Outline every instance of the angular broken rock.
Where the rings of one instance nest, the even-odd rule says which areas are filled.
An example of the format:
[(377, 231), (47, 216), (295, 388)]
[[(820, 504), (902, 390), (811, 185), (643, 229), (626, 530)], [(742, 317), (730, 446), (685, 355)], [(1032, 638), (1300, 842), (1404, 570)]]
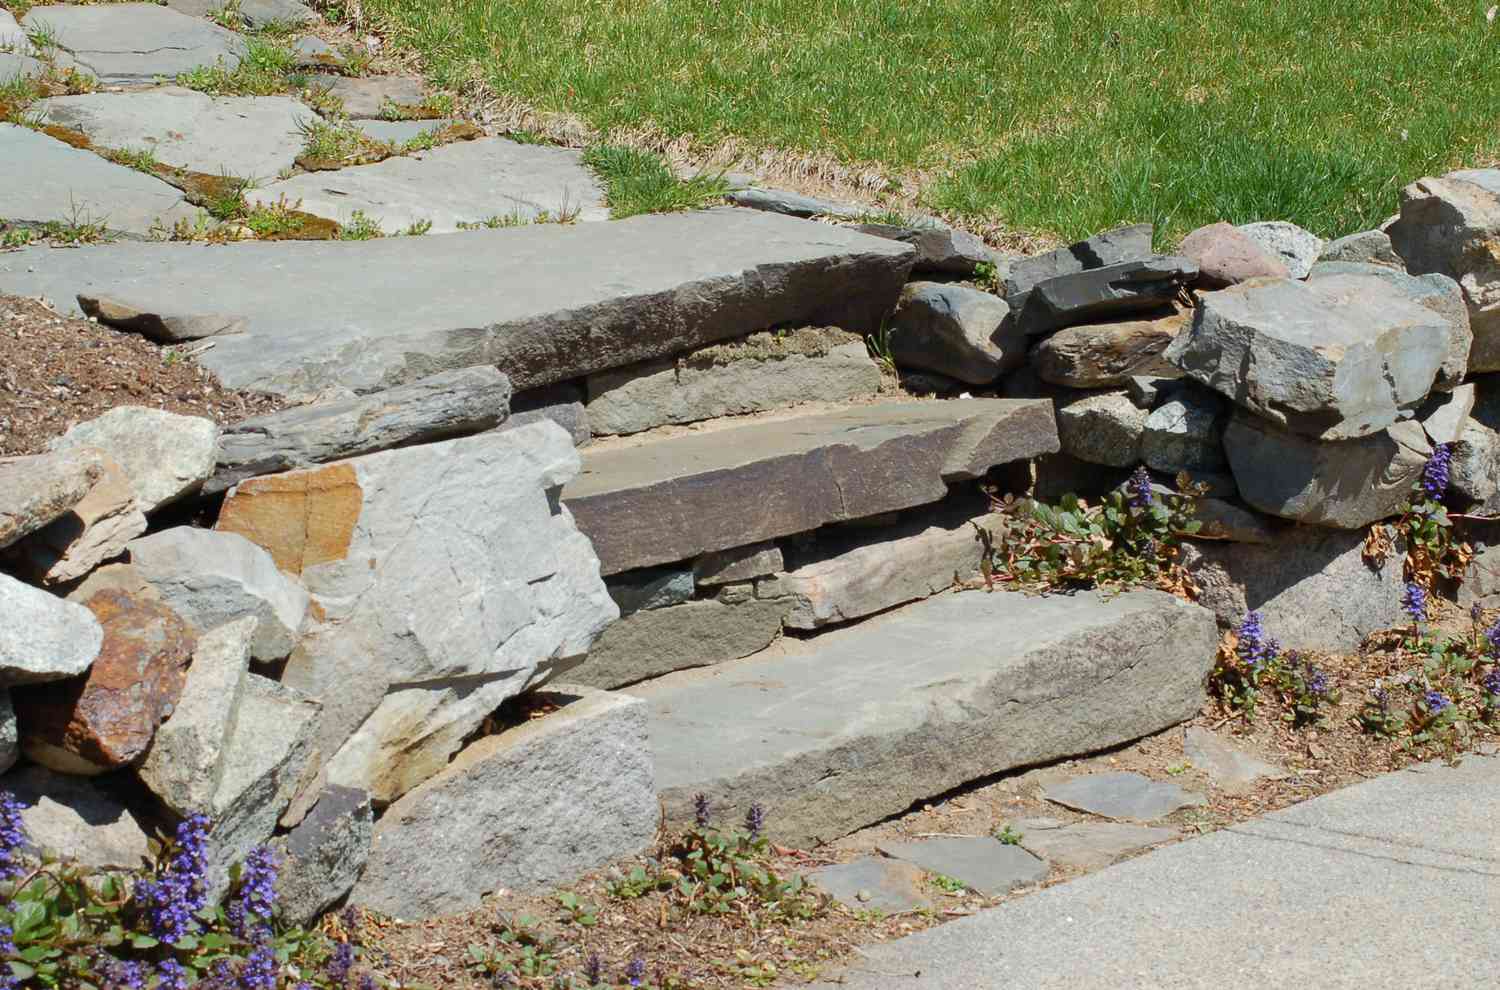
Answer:
[(1024, 820), (1016, 824), (1022, 831), (1021, 846), (1054, 866), (1078, 868), (1091, 870), (1108, 866), (1122, 856), (1175, 838), (1178, 834), (1175, 829), (1132, 825), (1114, 822), (1083, 821), (1061, 827), (1043, 828)]
[(222, 432), (217, 470), (203, 488), (209, 494), (225, 490), (248, 478), (319, 464), (393, 448), (482, 432), (506, 420), (512, 392), (508, 378), (491, 366), (478, 366), (440, 373), (406, 385), (342, 401), (301, 406), (240, 421)]
[(74, 426), (48, 446), (54, 451), (93, 447), (103, 451), (120, 466), (131, 481), (141, 510), (148, 513), (199, 489), (212, 472), (217, 457), (219, 430), (213, 420), (138, 406), (118, 406), (91, 420)]
[(104, 632), (98, 657), (85, 674), (66, 680), (18, 688), (12, 693), (18, 715), (23, 750), (31, 759), (59, 772), (90, 775), (129, 765), (147, 752), (159, 724), (172, 712), (179, 699), (196, 640), (192, 631), (176, 614), (162, 604), (113, 591), (101, 591), (87, 602)]
[(189, 16), (167, 8), (145, 3), (123, 3), (94, 6), (56, 6), (32, 9), (20, 22), (29, 30), (45, 30), (59, 46), (98, 76), (101, 82), (120, 84), (149, 83), (158, 78), (171, 78), (199, 67), (219, 65), (232, 73), (247, 50), (244, 38), (206, 19)]
[(474, 742), (435, 777), (388, 808), (377, 825), (368, 862), (350, 902), (411, 920), (477, 908), (483, 896), (501, 888), (528, 892), (571, 881), (584, 872), (641, 852), (655, 840), (659, 813), (644, 703), (630, 696), (559, 686), (548, 694), (564, 703), (560, 710)]
[(1199, 283), (1208, 288), (1221, 288), (1259, 277), (1289, 277), (1290, 271), (1281, 258), (1267, 250), (1260, 242), (1230, 224), (1221, 222), (1195, 230), (1186, 237), (1178, 248), (1177, 253), (1199, 264)]
[(1194, 767), (1205, 772), (1216, 786), (1231, 792), (1249, 789), (1260, 779), (1281, 779), (1290, 776), (1284, 770), (1256, 758), (1226, 742), (1212, 732), (1197, 726), (1190, 726), (1184, 734), (1184, 754)]
[(99, 654), (103, 638), (103, 630), (92, 612), (82, 606), (29, 586), (0, 573), (0, 638), (0, 685), (32, 684), (74, 677), (85, 672)]
[(1389, 235), (1385, 231), (1377, 229), (1351, 234), (1328, 242), (1317, 260), (1317, 264), (1336, 262), (1374, 264), (1404, 271), (1405, 263), (1395, 252)]
[(999, 297), (964, 285), (930, 282), (911, 282), (904, 288), (890, 323), (888, 342), (892, 356), (899, 365), (934, 371), (973, 385), (989, 384), (1005, 372), (1017, 367), (1025, 360), (1026, 338), (1008, 318), (1010, 307)]
[(1051, 278), (1124, 262), (1143, 260), (1152, 255), (1153, 226), (1148, 223), (1109, 230), (1083, 241), (1044, 254), (1017, 260), (1010, 268), (1003, 285), (1003, 295), (1014, 313), (1020, 314), (1024, 309), (1031, 291), (1036, 285)]
[(277, 912), (293, 925), (309, 925), (351, 890), (363, 869), (368, 856), (373, 834), (373, 816), (368, 794), (354, 789), (332, 786), (321, 793), (312, 809), (302, 821), (274, 843), (284, 856), (277, 886)]
[(718, 601), (699, 601), (636, 612), (608, 626), (590, 651), (587, 659), (567, 675), (571, 681), (595, 687), (620, 687), (680, 669), (712, 665), (744, 657), (764, 649), (779, 636), (791, 602), (783, 599), (743, 601), (731, 605)]
[(97, 781), (59, 774), (39, 766), (25, 766), (5, 776), (4, 789), (13, 793), (22, 805), (21, 819), (31, 844), (40, 851), (52, 850), (60, 859), (100, 870), (137, 870), (151, 858), (150, 839), (136, 814)]
[(1044, 879), (1048, 872), (1047, 864), (1031, 853), (1013, 844), (1005, 844), (990, 836), (937, 836), (910, 842), (884, 843), (879, 848), (885, 855), (912, 863), (931, 873), (956, 879), (972, 890), (989, 897), (996, 897), (1017, 887)]
[(1295, 224), (1283, 221), (1264, 221), (1238, 226), (1238, 230), (1261, 246), (1269, 254), (1280, 259), (1293, 279), (1304, 279), (1322, 252), (1325, 241)]
[(993, 265), (993, 254), (981, 239), (972, 234), (936, 223), (909, 227), (885, 224), (868, 223), (854, 225), (860, 232), (910, 244), (916, 250), (915, 274), (973, 275), (981, 264)]
[(784, 562), (782, 551), (775, 543), (764, 542), (705, 554), (694, 561), (693, 568), (695, 583), (701, 586), (719, 585), (748, 580), (775, 573), (783, 568)]
[(183, 815), (212, 807), (224, 773), (226, 744), (235, 731), (247, 676), (251, 642), (258, 621), (251, 615), (200, 634), (178, 705), (157, 731), (151, 748), (136, 774), (141, 780), (174, 814)]
[(1087, 463), (1123, 468), (1132, 467), (1141, 462), (1143, 437), (1150, 414), (1128, 398), (1125, 393), (1116, 391), (1090, 394), (1065, 402), (1059, 402), (1056, 411), (1058, 432), (1062, 450), (1071, 456)]
[(1192, 329), (1175, 340), (1164, 355), (1186, 373), (1259, 416), (1288, 430), (1324, 440), (1344, 440), (1372, 435), (1394, 423), (1403, 410), (1413, 409), (1426, 398), (1448, 354), (1450, 326), (1431, 311), (1375, 276), (1339, 275), (1303, 283), (1287, 280), (1255, 281), (1200, 295)]
[(1125, 262), (1049, 279), (1034, 287), (1018, 321), (1027, 334), (1040, 334), (1064, 327), (1125, 314), (1151, 311), (1171, 302), (1198, 274), (1197, 264), (1185, 258), (1169, 256), (1154, 256), (1144, 260)]
[(145, 312), (127, 302), (101, 295), (78, 294), (77, 301), (80, 309), (84, 315), (119, 330), (136, 333), (158, 343), (168, 344), (185, 342), (242, 330), (246, 322), (242, 317), (216, 314), (175, 314), (165, 317), (149, 311)]
[(97, 450), (81, 449), (23, 457), (0, 459), (0, 549), (8, 546), (23, 537), (46, 526), (76, 506), (91, 490), (103, 471), (103, 458)]
[(830, 413), (757, 423), (583, 453), (583, 473), (565, 489), (563, 499), (595, 546), (606, 574), (691, 558), (704, 553), (810, 530), (822, 525), (937, 501), (948, 494), (948, 482), (977, 478), (996, 465), (1023, 460), (1058, 449), (1050, 401), (1041, 400), (968, 399), (943, 402), (884, 402)]
[(1472, 382), (1458, 387), (1449, 392), (1434, 393), (1417, 411), (1415, 418), (1420, 424), (1429, 442), (1435, 446), (1440, 444), (1451, 445), (1457, 443), (1470, 421), (1470, 416), (1476, 401), (1476, 385)]
[(1409, 421), (1398, 423), (1381, 432), (1355, 440), (1321, 441), (1281, 430), (1260, 418), (1237, 411), (1224, 431), (1224, 450), (1244, 501), (1263, 512), (1306, 523), (1352, 529), (1398, 514), (1432, 451), (1419, 424)]
[(779, 189), (753, 187), (733, 190), (726, 194), (725, 199), (739, 207), (803, 218), (823, 216), (839, 218), (858, 218), (873, 212), (871, 208), (863, 205), (836, 202)]
[(126, 544), (146, 530), (148, 521), (140, 509), (132, 481), (112, 459), (102, 458), (103, 471), (87, 495), (67, 513), (14, 546), (8, 555), (19, 569), (43, 584), (54, 585), (82, 578), (102, 563), (123, 554)]
[(1058, 331), (1039, 343), (1032, 352), (1032, 362), (1040, 378), (1048, 383), (1076, 388), (1104, 388), (1121, 386), (1134, 376), (1156, 376), (1177, 377), (1181, 372), (1160, 356), (1173, 339), (1187, 328), (1192, 318), (1191, 310), (1182, 309), (1158, 318), (1072, 326)]
[(1205, 390), (1183, 388), (1174, 393), (1173, 397), (1150, 413), (1146, 419), (1141, 438), (1141, 455), (1146, 464), (1153, 469), (1174, 475), (1179, 471), (1197, 472), (1222, 470), (1227, 464), (1223, 451), (1222, 434), (1229, 415), (1225, 404), (1218, 396)]
[(606, 592), (593, 551), (556, 494), (578, 469), (578, 455), (560, 427), (541, 422), (522, 428), (395, 450), (243, 482), (225, 501), (217, 526), (266, 548), (282, 571), (300, 576), (323, 613), (290, 657), (282, 681), (326, 704), (317, 741), (332, 784), (366, 789), (377, 802), (393, 800), (444, 766), (472, 730), (503, 701), (579, 661), (618, 611)]
[(1116, 819), (1155, 820), (1184, 807), (1207, 803), (1201, 795), (1186, 791), (1176, 784), (1154, 781), (1136, 773), (1120, 771), (1083, 775), (1046, 788), (1042, 793), (1045, 799), (1082, 812)]

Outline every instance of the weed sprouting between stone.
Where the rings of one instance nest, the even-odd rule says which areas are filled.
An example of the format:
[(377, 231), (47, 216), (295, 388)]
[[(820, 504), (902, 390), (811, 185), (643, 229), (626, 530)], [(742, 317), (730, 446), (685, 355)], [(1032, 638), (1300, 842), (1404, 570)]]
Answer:
[(584, 154), (583, 163), (594, 171), (603, 183), (612, 218), (619, 219), (641, 214), (699, 209), (721, 198), (729, 186), (721, 174), (701, 174), (685, 179), (677, 178), (658, 155), (624, 146), (603, 145), (589, 148)]

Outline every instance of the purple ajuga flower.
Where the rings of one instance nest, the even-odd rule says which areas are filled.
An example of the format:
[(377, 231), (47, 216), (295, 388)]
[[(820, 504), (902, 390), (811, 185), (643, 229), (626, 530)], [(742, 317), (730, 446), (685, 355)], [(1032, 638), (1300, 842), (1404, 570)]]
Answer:
[(189, 985), (186, 970), (180, 963), (173, 959), (167, 959), (158, 963), (156, 969), (158, 980), (156, 986), (157, 990), (189, 990)]
[(1498, 620), (1487, 629), (1484, 635), (1489, 647), (1489, 652), (1492, 657), (1500, 658), (1500, 620)]
[(8, 924), (0, 923), (0, 956), (9, 956), (18, 954), (18, 949), (14, 941), (14, 932), (12, 926)]
[(1306, 678), (1307, 689), (1310, 694), (1321, 697), (1327, 695), (1329, 691), (1329, 682), (1326, 674), (1309, 662), (1306, 667)]
[(0, 881), (13, 880), (21, 876), (25, 869), (21, 861), (21, 853), (27, 842), (26, 829), (22, 817), (23, 805), (10, 791), (0, 791)]
[(331, 982), (336, 986), (341, 987), (345, 985), (354, 963), (354, 948), (349, 942), (339, 942), (325, 965), (324, 971)]
[(711, 822), (711, 808), (709, 800), (705, 794), (699, 793), (694, 796), (694, 811), (695, 823), (698, 828), (706, 828)]
[(239, 986), (244, 990), (276, 990), (278, 965), (273, 950), (267, 945), (259, 945), (252, 950), (241, 965), (238, 975)]
[(757, 803), (752, 803), (747, 812), (745, 822), (746, 829), (752, 839), (759, 838), (764, 825), (765, 816), (763, 807)]
[(1500, 697), (1500, 666), (1489, 671), (1482, 680), (1482, 685), (1487, 693), (1495, 696)]
[(1453, 445), (1447, 442), (1435, 445), (1433, 453), (1424, 467), (1421, 482), (1424, 491), (1431, 499), (1439, 499), (1448, 491)]
[(234, 911), (232, 921), (236, 935), (258, 942), (270, 934), (276, 896), (275, 887), (279, 865), (279, 860), (274, 850), (265, 846), (258, 846), (251, 850), (244, 860), (237, 900), (230, 906)]
[(1429, 690), (1424, 696), (1423, 701), (1429, 712), (1435, 715), (1442, 712), (1451, 706), (1452, 702), (1441, 692), (1434, 690)]
[(1144, 466), (1139, 466), (1126, 483), (1126, 488), (1129, 504), (1134, 508), (1143, 509), (1152, 505), (1155, 501), (1150, 474)]
[(370, 973), (365, 973), (359, 978), (358, 985), (358, 990), (378, 990), (378, 986), (374, 977)]
[(144, 990), (145, 986), (146, 973), (142, 963), (131, 961), (129, 962), (116, 962), (110, 969), (106, 985), (111, 990)]
[(584, 974), (588, 986), (592, 988), (600, 984), (603, 978), (603, 965), (601, 957), (596, 953), (590, 953), (585, 961)]
[(1471, 606), (1470, 614), (1471, 616), (1471, 622), (1477, 625), (1482, 621), (1484, 611), (1482, 605), (1476, 601)]
[(1409, 581), (1405, 586), (1401, 601), (1402, 608), (1414, 622), (1422, 622), (1427, 619), (1428, 605), (1426, 590), (1419, 584)]
[(1264, 633), (1262, 615), (1258, 610), (1247, 613), (1236, 631), (1237, 637), (1236, 653), (1242, 661), (1253, 670), (1259, 671), (1276, 657), (1280, 649), (1279, 643)]
[(633, 959), (627, 966), (625, 972), (626, 979), (631, 987), (640, 987), (645, 977), (646, 969), (646, 965), (643, 959), (638, 957)]
[(195, 915), (207, 903), (205, 876), (207, 871), (206, 840), (209, 822), (206, 816), (193, 815), (179, 824), (176, 831), (176, 851), (160, 877), (136, 884), (135, 896), (137, 903), (143, 907), (152, 935), (167, 945), (175, 945), (181, 938), (198, 930), (199, 925)]

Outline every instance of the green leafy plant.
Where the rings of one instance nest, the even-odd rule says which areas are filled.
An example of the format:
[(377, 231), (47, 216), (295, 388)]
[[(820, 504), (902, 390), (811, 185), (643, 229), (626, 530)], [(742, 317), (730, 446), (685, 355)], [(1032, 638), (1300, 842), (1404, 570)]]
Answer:
[(602, 145), (586, 149), (583, 163), (594, 171), (604, 184), (612, 218), (619, 219), (641, 214), (699, 209), (721, 198), (729, 187), (722, 174), (703, 173), (683, 180), (675, 176), (660, 157), (650, 152), (622, 146)]
[(583, 901), (576, 893), (569, 891), (563, 891), (556, 896), (560, 905), (566, 913), (566, 920), (584, 927), (594, 927), (598, 922), (598, 906)]
[(354, 210), (351, 214), (349, 221), (340, 227), (339, 240), (353, 241), (377, 239), (385, 236), (377, 220), (368, 216), (359, 210)]
[(965, 883), (953, 877), (943, 874), (931, 874), (928, 879), (933, 886), (946, 893), (953, 894), (960, 894), (967, 893), (969, 889)]
[(1005, 823), (1001, 829), (994, 833), (994, 837), (1003, 844), (1010, 845), (1020, 845), (1024, 837), (1024, 834), (1015, 830), (1009, 823)]

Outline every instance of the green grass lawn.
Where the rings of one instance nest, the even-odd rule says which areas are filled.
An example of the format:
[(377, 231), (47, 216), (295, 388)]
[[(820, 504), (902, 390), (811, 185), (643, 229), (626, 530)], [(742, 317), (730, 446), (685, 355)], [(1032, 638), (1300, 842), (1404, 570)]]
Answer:
[(1494, 160), (1500, 148), (1500, 18), (1487, 23), (1485, 0), (885, 0), (366, 0), (364, 6), (401, 46), (419, 52), (439, 85), (455, 85), (478, 74), (495, 89), (549, 110), (574, 112), (601, 129), (650, 123), (708, 146), (732, 135), (765, 146), (880, 164), (896, 175), (930, 174), (922, 195), (927, 205), (1070, 238), (1124, 222), (1155, 221), (1168, 244), (1194, 226), (1217, 220), (1291, 219), (1327, 237), (1365, 228), (1394, 212), (1399, 185), (1424, 174)]

